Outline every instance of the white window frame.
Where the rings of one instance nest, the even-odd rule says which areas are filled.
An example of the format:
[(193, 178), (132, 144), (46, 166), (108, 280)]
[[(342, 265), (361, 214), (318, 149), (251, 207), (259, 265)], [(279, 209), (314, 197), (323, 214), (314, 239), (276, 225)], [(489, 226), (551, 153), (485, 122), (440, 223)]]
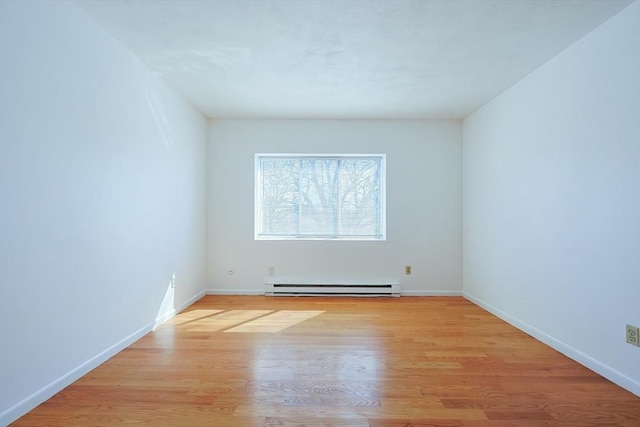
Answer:
[[(290, 153), (255, 153), (254, 190), (254, 240), (311, 240), (342, 241), (386, 241), (386, 154), (312, 154)], [(260, 160), (264, 158), (270, 158), (303, 159), (307, 158), (314, 159), (334, 159), (338, 160), (343, 159), (380, 159), (380, 204), (379, 208), (380, 216), (380, 234), (375, 236), (343, 236), (339, 235), (323, 236), (293, 235), (267, 235), (261, 234), (262, 220), (263, 216), (262, 205), (262, 186), (261, 165)]]

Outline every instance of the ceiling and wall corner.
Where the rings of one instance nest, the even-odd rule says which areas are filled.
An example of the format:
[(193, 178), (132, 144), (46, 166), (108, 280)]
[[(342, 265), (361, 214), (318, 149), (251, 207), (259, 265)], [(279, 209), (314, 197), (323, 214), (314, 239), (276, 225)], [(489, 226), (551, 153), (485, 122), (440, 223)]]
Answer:
[(75, 3), (178, 91), (208, 118), (400, 119), (462, 119), (627, 6), (633, 0), (542, 0), (508, 1), (416, 0), (290, 1), (286, 0), (180, 1), (75, 0)]

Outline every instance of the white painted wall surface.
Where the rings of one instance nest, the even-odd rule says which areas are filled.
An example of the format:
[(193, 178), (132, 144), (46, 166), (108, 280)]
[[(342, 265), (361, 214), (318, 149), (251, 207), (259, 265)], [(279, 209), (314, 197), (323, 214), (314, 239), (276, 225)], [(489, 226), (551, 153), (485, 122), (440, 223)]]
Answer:
[[(209, 286), (213, 292), (262, 293), (270, 266), (275, 267), (276, 278), (302, 278), (310, 280), (392, 280), (401, 283), (404, 293), (461, 292), (461, 123), (456, 121), (401, 121), (223, 120), (210, 123), (209, 236)], [(254, 153), (279, 153), (383, 153), (387, 155), (387, 241), (254, 241)], [(412, 276), (404, 276), (404, 265), (413, 265)], [(235, 275), (227, 275), (228, 268), (234, 269)]]
[(636, 2), (589, 34), (465, 120), (463, 165), (464, 183), (464, 291), (466, 295), (635, 393), (640, 393), (640, 348), (625, 344), (625, 323), (640, 325), (640, 4)]
[[(168, 315), (204, 289), (206, 238), (206, 170), (207, 124), (205, 119), (152, 74), (141, 63), (72, 4), (62, 1), (1, 1), (0, 18), (0, 425), (20, 415), (132, 340), (149, 330), (157, 316)], [(175, 294), (168, 287), (172, 271), (178, 276)]]

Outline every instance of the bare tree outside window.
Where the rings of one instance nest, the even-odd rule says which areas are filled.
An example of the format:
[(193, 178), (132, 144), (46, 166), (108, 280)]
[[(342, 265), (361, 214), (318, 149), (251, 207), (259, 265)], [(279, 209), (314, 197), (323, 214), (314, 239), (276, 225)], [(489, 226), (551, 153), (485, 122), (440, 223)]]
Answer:
[(256, 239), (278, 238), (283, 239), (361, 239), (384, 240), (384, 175), (385, 155), (333, 156), (290, 155), (266, 155), (256, 155)]

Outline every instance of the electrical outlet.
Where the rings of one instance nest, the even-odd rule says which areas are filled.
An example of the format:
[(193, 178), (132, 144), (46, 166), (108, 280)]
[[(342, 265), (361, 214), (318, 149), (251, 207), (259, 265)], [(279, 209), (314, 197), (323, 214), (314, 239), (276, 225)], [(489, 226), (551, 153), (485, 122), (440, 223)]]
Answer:
[(412, 267), (410, 265), (406, 265), (408, 266), (405, 266), (405, 275), (411, 275), (412, 273)]
[(176, 275), (174, 272), (171, 276), (170, 282), (171, 288), (175, 288), (176, 284)]
[(271, 266), (273, 267), (269, 267), (268, 271), (268, 275), (271, 277), (275, 276), (275, 267)]
[(640, 343), (639, 328), (632, 325), (627, 324), (626, 327), (626, 342), (632, 345), (640, 347)]

